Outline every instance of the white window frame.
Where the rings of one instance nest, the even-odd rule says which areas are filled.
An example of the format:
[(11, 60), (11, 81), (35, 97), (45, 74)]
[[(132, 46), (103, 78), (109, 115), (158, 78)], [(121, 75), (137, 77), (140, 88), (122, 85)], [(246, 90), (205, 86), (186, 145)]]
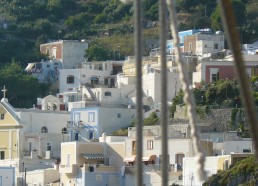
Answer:
[(95, 122), (95, 112), (88, 112), (88, 122)]
[(147, 140), (147, 150), (153, 150), (153, 140)]

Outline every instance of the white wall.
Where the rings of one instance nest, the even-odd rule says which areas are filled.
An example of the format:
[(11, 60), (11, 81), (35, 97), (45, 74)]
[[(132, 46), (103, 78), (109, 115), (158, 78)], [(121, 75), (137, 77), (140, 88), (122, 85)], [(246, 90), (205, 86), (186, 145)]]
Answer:
[(64, 66), (63, 67), (67, 69), (71, 69), (77, 66), (75, 65), (77, 64), (85, 61), (85, 59), (84, 54), (85, 56), (85, 51), (88, 47), (88, 43), (84, 42), (66, 41), (62, 41), (63, 43), (63, 53), (62, 51), (63, 56), (62, 57)]
[[(190, 157), (192, 158), (184, 158), (183, 161), (183, 186), (191, 186), (189, 185), (198, 186), (202, 186), (203, 181), (198, 180), (197, 171), (196, 167), (198, 167), (197, 159), (194, 157)], [(212, 174), (216, 174), (218, 169), (218, 159), (222, 157), (230, 157), (228, 156), (216, 156), (212, 157), (206, 157), (205, 161), (204, 168), (207, 173), (207, 176), (211, 176)]]
[[(155, 104), (157, 104), (161, 102), (161, 95), (163, 90), (161, 88), (161, 73), (157, 72), (153, 73), (149, 73), (145, 75), (143, 75), (143, 90), (144, 94), (148, 97), (148, 96), (152, 97), (153, 100)], [(167, 86), (168, 90), (168, 101), (170, 101), (174, 98), (175, 94), (175, 92), (179, 92), (181, 85), (179, 79), (179, 74), (177, 73), (172, 72), (168, 72), (167, 75), (168, 82)], [(175, 89), (176, 87), (176, 91)]]
[(23, 130), (26, 133), (39, 133), (41, 132), (41, 128), (44, 126), (48, 128), (48, 133), (55, 133), (60, 134), (63, 128), (67, 126), (67, 123), (70, 119), (70, 112), (63, 111), (57, 112), (59, 111), (53, 112), (55, 111), (46, 111), (36, 110), (27, 111), (26, 110), (18, 111), (17, 114), (19, 116)]
[[(111, 108), (113, 109), (107, 108), (99, 108), (100, 113), (99, 114), (99, 136), (103, 135), (101, 134), (103, 133), (107, 133), (105, 134), (109, 135), (114, 131), (121, 128), (129, 126), (134, 118), (135, 114), (135, 109), (121, 108)], [(120, 114), (120, 118), (119, 119), (118, 114)]]
[(60, 177), (59, 174), (59, 170), (51, 169), (44, 169), (46, 170), (42, 170), (28, 171), (27, 174), (27, 178), (26, 176), (27, 184), (29, 186), (34, 186), (35, 184), (40, 185), (46, 185), (52, 182), (58, 181)]
[(3, 186), (14, 186), (15, 184), (15, 169), (12, 167), (0, 167), (0, 185)]
[[(90, 83), (91, 83), (91, 77), (99, 77), (99, 82), (104, 84), (104, 77), (109, 76), (110, 76), (110, 71), (105, 71), (86, 69), (61, 69), (60, 72), (60, 78), (59, 84), (60, 82), (59, 92), (62, 93), (69, 90), (70, 89), (77, 89), (81, 84)], [(74, 76), (74, 83), (70, 84), (67, 84), (67, 77), (69, 76)]]
[(243, 149), (250, 149), (253, 154), (253, 146), (252, 141), (250, 138), (249, 140), (235, 141), (226, 141), (222, 143), (213, 143), (214, 153), (214, 154), (217, 153), (218, 155), (222, 155), (222, 150), (224, 154), (239, 153), (243, 153)]
[[(62, 141), (67, 141), (67, 136), (62, 135), (62, 129), (67, 127), (67, 123), (70, 119), (70, 112), (58, 112), (50, 111), (52, 112), (45, 111), (35, 110), (33, 111), (21, 111), (17, 112), (18, 117), (20, 118), (21, 124), (24, 127), (20, 131), (20, 145), (19, 147), (21, 151), (22, 156), (28, 149), (29, 142), (32, 142), (33, 144), (32, 150), (37, 150), (37, 154), (42, 157), (44, 157), (46, 152), (46, 148), (48, 141), (52, 147), (52, 154), (55, 158), (60, 156), (60, 145)], [(43, 126), (47, 127), (48, 133), (44, 134), (40, 134)]]

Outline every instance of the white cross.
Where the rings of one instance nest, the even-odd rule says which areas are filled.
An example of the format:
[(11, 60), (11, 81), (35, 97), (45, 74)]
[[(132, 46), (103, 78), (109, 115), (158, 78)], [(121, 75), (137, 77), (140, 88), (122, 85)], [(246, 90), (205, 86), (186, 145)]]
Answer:
[(2, 90), (4, 98), (5, 98), (7, 90), (5, 87), (5, 84), (4, 87)]

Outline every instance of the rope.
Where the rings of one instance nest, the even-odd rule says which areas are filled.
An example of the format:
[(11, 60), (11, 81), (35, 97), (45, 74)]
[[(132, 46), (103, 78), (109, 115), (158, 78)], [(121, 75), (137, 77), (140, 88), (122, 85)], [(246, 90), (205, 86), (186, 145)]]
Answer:
[(170, 28), (172, 32), (173, 42), (175, 48), (175, 52), (176, 62), (178, 66), (180, 78), (183, 87), (182, 88), (185, 93), (184, 96), (184, 101), (187, 106), (187, 112), (189, 119), (189, 123), (191, 127), (191, 135), (193, 142), (193, 146), (195, 155), (197, 159), (197, 178), (200, 180), (205, 180), (206, 176), (206, 174), (204, 170), (205, 157), (203, 151), (202, 153), (201, 147), (199, 143), (200, 139), (199, 134), (196, 123), (196, 107), (192, 91), (189, 89), (188, 74), (183, 70), (185, 69), (184, 65), (184, 61), (182, 55), (180, 51), (179, 38), (177, 28), (176, 12), (175, 8), (175, 4), (173, 0), (169, 0), (165, 1), (167, 2), (170, 18)]
[(250, 86), (246, 73), (245, 68), (245, 64), (242, 55), (240, 45), (239, 35), (233, 10), (232, 6), (231, 1), (227, 0), (220, 0), (219, 3), (221, 9), (222, 19), (223, 24), (226, 34), (229, 45), (233, 52), (238, 81), (240, 85), (241, 100), (244, 105), (246, 114), (247, 120), (249, 124), (254, 146), (256, 150), (255, 152), (256, 156), (257, 160), (258, 158), (258, 120), (257, 115), (258, 115), (255, 108), (254, 102), (251, 95)]

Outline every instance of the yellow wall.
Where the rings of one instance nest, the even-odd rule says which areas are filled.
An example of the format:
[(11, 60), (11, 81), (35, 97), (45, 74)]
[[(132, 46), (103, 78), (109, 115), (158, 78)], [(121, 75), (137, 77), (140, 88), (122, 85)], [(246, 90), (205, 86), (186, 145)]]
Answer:
[(8, 130), (2, 131), (0, 129), (0, 151), (4, 151), (5, 153), (5, 159), (8, 159), (17, 158), (17, 149), (16, 145), (17, 141), (17, 130)]
[(62, 165), (66, 165), (67, 161), (67, 154), (70, 154), (70, 165), (75, 164), (76, 164), (76, 148), (75, 143), (62, 143), (61, 146), (61, 163)]
[(17, 124), (16, 120), (12, 117), (12, 115), (5, 110), (6, 109), (0, 106), (0, 117), (1, 115), (1, 114), (5, 114), (4, 118), (2, 121), (0, 118), (0, 128), (1, 130), (1, 126), (6, 125), (4, 126), (9, 125), (17, 125)]
[(5, 153), (5, 159), (18, 158), (17, 151), (18, 144), (16, 144), (18, 139), (17, 140), (17, 136), (19, 133), (19, 129), (17, 128), (19, 125), (19, 124), (13, 116), (0, 104), (0, 117), (1, 115), (2, 114), (4, 114), (4, 119), (2, 119), (0, 118), (0, 151), (4, 151)]
[(9, 148), (8, 150), (9, 146), (9, 131), (0, 131), (0, 151), (4, 151), (5, 157), (5, 159), (9, 159)]
[(224, 165), (226, 160), (228, 160), (228, 165), (232, 164), (231, 163), (230, 161), (230, 157), (228, 156), (226, 157), (222, 157), (218, 159), (218, 165), (217, 169), (220, 170), (224, 170)]
[(17, 142), (18, 144), (17, 139), (18, 130), (13, 130), (12, 132), (11, 130), (12, 136), (12, 142), (11, 146), (12, 152), (13, 153), (12, 158), (18, 158), (17, 153), (17, 146), (18, 148), (17, 144), (18, 146)]

